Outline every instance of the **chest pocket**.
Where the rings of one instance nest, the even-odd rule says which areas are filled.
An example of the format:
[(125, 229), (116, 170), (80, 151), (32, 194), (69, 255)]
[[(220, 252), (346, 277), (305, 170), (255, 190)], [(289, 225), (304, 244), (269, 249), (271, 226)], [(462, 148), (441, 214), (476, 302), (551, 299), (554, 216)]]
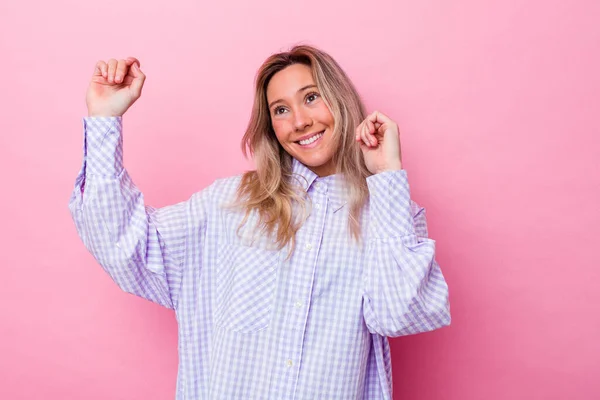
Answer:
[(279, 261), (279, 252), (240, 244), (225, 244), (219, 250), (217, 280), (217, 291), (216, 295), (217, 303), (215, 319), (215, 324), (222, 329), (235, 332), (250, 333), (262, 330), (269, 326), (274, 299)]

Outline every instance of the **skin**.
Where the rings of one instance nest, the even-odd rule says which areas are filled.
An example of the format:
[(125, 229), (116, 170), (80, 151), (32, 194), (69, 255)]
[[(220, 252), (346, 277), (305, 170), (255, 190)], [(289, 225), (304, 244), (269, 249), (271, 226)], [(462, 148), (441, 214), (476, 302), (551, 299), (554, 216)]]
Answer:
[[(332, 161), (335, 150), (333, 139), (334, 118), (321, 95), (314, 81), (309, 67), (302, 64), (295, 64), (285, 68), (273, 75), (267, 87), (267, 97), (271, 118), (272, 126), (278, 141), (285, 151), (305, 165), (319, 176), (326, 176), (335, 173), (335, 166)], [(301, 145), (298, 140), (313, 136), (321, 131), (324, 135), (314, 143), (307, 146)]]
[[(314, 81), (310, 67), (303, 64), (293, 64), (274, 74), (267, 87), (267, 96), (273, 129), (279, 142), (285, 151), (304, 164), (319, 176), (326, 176), (335, 173), (335, 166), (332, 161), (336, 149), (332, 139), (334, 119)], [(356, 129), (355, 139), (360, 146), (368, 169), (374, 174), (390, 170), (402, 169), (400, 157), (400, 144), (397, 125), (382, 113), (376, 111), (367, 117)], [(309, 146), (303, 146), (298, 140), (313, 136), (321, 131), (324, 135)]]
[(375, 111), (367, 117), (357, 128), (355, 134), (355, 139), (359, 144), (363, 153), (365, 163), (368, 169), (373, 175), (387, 171), (402, 170), (401, 149), (398, 125), (388, 117), (379, 111)]
[(122, 116), (129, 108), (141, 95), (143, 85), (146, 77), (141, 70), (139, 61), (136, 58), (131, 57), (121, 60), (111, 59), (107, 62), (101, 61), (97, 61), (94, 71), (86, 96), (86, 102), (88, 110), (88, 116)]
[[(332, 161), (335, 150), (331, 136), (334, 123), (333, 117), (315, 84), (309, 66), (294, 64), (280, 71), (273, 76), (267, 88), (267, 94), (273, 129), (280, 144), (287, 152), (304, 164), (319, 176), (326, 176), (336, 172)], [(113, 116), (122, 116), (141, 95), (146, 76), (141, 70), (139, 60), (133, 57), (121, 60), (111, 59), (106, 62), (100, 59), (96, 64), (86, 96), (88, 115), (92, 117)], [(376, 111), (366, 117), (354, 133), (355, 140), (362, 150), (367, 168), (374, 174), (392, 170), (402, 170), (400, 138), (397, 124), (381, 112)], [(300, 145), (299, 140), (320, 132), (324, 135), (308, 147)]]

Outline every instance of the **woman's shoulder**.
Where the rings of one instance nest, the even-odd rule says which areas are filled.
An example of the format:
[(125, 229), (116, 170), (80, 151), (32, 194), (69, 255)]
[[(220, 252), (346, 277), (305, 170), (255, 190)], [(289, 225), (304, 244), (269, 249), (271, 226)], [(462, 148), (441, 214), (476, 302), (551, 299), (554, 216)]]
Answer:
[(203, 198), (203, 199), (216, 204), (229, 200), (236, 197), (237, 190), (244, 174), (239, 174), (231, 176), (216, 178), (207, 186), (203, 189), (195, 193), (193, 197)]
[(215, 178), (209, 185), (198, 191), (192, 194), (188, 201), (195, 208), (199, 206), (206, 209), (211, 209), (218, 208), (223, 205), (233, 203), (237, 197), (238, 188), (243, 178), (243, 174), (233, 175), (234, 176)]
[(192, 210), (203, 210), (209, 214), (218, 213), (223, 210), (228, 210), (232, 212), (235, 210), (239, 211), (241, 206), (244, 202), (239, 198), (245, 198), (247, 194), (239, 192), (241, 187), (247, 187), (253, 183), (256, 178), (255, 171), (248, 171), (248, 172), (230, 176), (214, 178), (211, 184), (194, 193), (187, 201)]

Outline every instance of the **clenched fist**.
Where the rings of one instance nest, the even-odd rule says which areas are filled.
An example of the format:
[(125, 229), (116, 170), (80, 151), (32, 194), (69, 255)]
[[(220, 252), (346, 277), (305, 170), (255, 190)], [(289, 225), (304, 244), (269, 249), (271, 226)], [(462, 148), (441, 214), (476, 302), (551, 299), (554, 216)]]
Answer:
[(129, 108), (141, 95), (142, 88), (146, 77), (141, 70), (139, 61), (136, 58), (130, 57), (122, 60), (111, 59), (107, 62), (99, 61), (96, 64), (93, 76), (87, 91), (86, 100), (89, 116), (122, 116)]

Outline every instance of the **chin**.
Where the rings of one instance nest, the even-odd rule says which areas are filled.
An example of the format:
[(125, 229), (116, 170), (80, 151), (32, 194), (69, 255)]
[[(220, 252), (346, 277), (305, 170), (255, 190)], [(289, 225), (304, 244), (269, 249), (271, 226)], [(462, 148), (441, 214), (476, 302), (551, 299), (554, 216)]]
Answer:
[(325, 166), (328, 162), (324, 160), (316, 160), (311, 158), (301, 157), (296, 157), (298, 161), (299, 161), (305, 165), (311, 167), (316, 168)]
[(331, 164), (331, 160), (322, 160), (308, 159), (298, 158), (296, 159), (305, 165), (314, 172), (318, 175), (323, 176), (335, 174), (335, 167)]

